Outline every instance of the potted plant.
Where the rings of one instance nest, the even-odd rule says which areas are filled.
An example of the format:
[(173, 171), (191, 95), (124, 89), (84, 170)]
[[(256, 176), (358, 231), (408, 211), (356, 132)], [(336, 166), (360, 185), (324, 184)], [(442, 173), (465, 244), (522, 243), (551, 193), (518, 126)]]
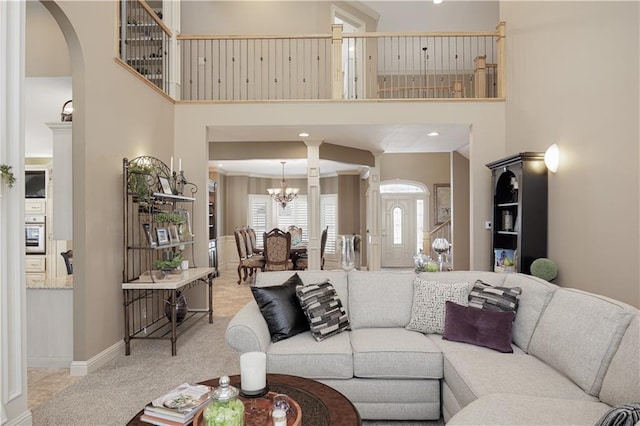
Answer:
[(0, 164), (0, 176), (3, 181), (7, 184), (9, 188), (12, 188), (16, 180), (16, 179), (13, 172), (12, 171), (12, 166), (11, 166), (4, 164)]
[(129, 175), (128, 186), (129, 190), (134, 196), (134, 200), (136, 200), (140, 203), (148, 203), (150, 200), (150, 196), (152, 192), (152, 174), (156, 168), (153, 165), (149, 164), (129, 163)]
[(178, 226), (185, 224), (185, 219), (180, 215), (176, 213), (170, 212), (160, 212), (155, 216), (155, 220), (160, 223), (166, 223)]

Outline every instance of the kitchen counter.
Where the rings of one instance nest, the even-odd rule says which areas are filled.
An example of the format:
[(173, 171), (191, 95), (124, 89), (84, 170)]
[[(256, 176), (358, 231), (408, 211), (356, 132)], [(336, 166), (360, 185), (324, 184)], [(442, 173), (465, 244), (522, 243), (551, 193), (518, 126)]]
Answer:
[(62, 277), (58, 277), (52, 280), (47, 280), (43, 283), (31, 284), (27, 284), (27, 289), (73, 289), (73, 275), (67, 275)]

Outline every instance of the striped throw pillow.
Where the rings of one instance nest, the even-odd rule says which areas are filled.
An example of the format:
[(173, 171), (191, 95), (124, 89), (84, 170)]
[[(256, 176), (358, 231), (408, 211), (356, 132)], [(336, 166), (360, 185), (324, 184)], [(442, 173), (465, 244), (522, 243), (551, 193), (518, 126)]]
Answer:
[(519, 297), (522, 293), (521, 287), (513, 287), (513, 288), (493, 286), (477, 279), (469, 295), (468, 302), (468, 306), (493, 311), (509, 311), (516, 312), (519, 304)]
[(299, 302), (308, 320), (312, 336), (318, 341), (320, 341), (346, 330), (350, 330), (350, 324), (345, 310), (334, 288), (331, 283), (327, 280), (321, 283), (302, 286), (298, 286), (296, 291)]

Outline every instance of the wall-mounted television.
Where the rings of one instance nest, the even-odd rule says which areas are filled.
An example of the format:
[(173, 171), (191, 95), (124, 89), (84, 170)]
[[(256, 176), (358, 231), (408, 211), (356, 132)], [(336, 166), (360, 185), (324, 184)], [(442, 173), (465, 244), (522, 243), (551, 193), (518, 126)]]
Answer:
[(46, 170), (25, 170), (25, 198), (46, 198)]

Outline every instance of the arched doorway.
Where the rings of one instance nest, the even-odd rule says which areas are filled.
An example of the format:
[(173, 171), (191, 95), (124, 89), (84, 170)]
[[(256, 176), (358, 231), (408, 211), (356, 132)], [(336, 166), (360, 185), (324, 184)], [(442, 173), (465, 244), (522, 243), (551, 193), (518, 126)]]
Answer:
[(382, 227), (381, 232), (381, 267), (385, 268), (413, 267), (413, 257), (422, 247), (423, 233), (428, 220), (428, 198), (430, 194), (426, 186), (418, 182), (406, 181), (394, 181), (390, 182), (382, 182), (380, 186)]

